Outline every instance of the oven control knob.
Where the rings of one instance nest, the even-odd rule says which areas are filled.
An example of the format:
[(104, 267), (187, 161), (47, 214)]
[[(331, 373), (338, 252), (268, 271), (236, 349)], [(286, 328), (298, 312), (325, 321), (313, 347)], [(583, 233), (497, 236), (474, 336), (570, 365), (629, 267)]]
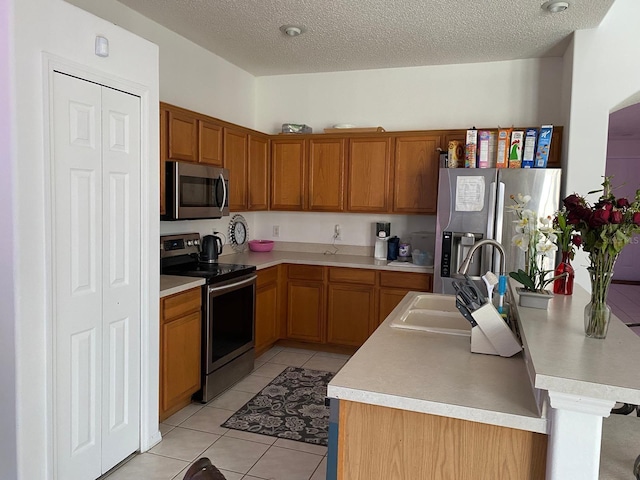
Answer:
[(187, 246), (191, 246), (193, 245), (193, 241), (189, 240), (187, 242)]
[(200, 245), (200, 241), (197, 239), (193, 241), (193, 244), (196, 245)]

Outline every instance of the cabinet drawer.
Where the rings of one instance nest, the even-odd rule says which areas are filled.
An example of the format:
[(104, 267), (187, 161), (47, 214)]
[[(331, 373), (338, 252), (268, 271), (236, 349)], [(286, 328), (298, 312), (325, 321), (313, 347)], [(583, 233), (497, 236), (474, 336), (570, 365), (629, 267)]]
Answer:
[(257, 279), (256, 283), (257, 289), (265, 285), (272, 283), (277, 282), (278, 278), (278, 266), (275, 267), (271, 267), (257, 272)]
[(351, 283), (369, 285), (375, 285), (375, 271), (373, 270), (346, 268), (329, 268), (329, 281), (334, 282)]
[(188, 313), (200, 310), (201, 304), (201, 295), (202, 289), (199, 287), (170, 296), (163, 299), (163, 304), (162, 313), (164, 321), (168, 321), (174, 318), (182, 316)]
[(425, 273), (386, 272), (380, 272), (380, 287), (387, 287), (402, 288), (404, 289), (430, 292), (432, 289), (432, 275)]
[(318, 281), (322, 281), (324, 277), (324, 267), (320, 266), (304, 265), (288, 265), (288, 278), (293, 279), (297, 279)]

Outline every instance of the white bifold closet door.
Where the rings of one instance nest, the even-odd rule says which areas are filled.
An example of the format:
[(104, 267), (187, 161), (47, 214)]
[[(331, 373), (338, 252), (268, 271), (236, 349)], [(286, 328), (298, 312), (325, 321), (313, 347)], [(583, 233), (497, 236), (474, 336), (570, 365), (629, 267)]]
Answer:
[(139, 448), (140, 402), (140, 99), (132, 95), (63, 74), (55, 73), (53, 87), (52, 164), (53, 220), (54, 382), (54, 449), (56, 478), (62, 480), (95, 479)]

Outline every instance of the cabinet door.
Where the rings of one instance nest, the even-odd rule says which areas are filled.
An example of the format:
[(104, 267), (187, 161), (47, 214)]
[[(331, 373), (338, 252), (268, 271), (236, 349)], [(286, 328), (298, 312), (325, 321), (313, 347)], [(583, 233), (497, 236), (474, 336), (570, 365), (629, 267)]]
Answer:
[(183, 406), (184, 400), (188, 400), (192, 394), (200, 389), (200, 351), (201, 319), (200, 312), (196, 312), (169, 322), (163, 322), (161, 334), (161, 388), (160, 411), (161, 418), (167, 417)]
[(309, 144), (309, 209), (316, 211), (344, 211), (344, 201), (345, 139), (310, 139)]
[(292, 211), (305, 209), (305, 204), (304, 200), (306, 188), (305, 179), (306, 172), (305, 157), (305, 139), (276, 139), (272, 141), (271, 156), (271, 191), (270, 210), (287, 210)]
[(402, 289), (382, 288), (379, 290), (378, 315), (378, 325), (382, 323), (410, 290)]
[(323, 340), (323, 327), (325, 316), (325, 295), (323, 283), (294, 280), (289, 280), (287, 291), (287, 338), (310, 342), (321, 343)]
[(269, 144), (268, 137), (253, 134), (249, 134), (248, 169), (248, 210), (268, 210), (269, 204)]
[(166, 214), (166, 162), (168, 158), (167, 132), (168, 126), (167, 120), (168, 112), (164, 109), (160, 107), (160, 146), (159, 150), (160, 154), (160, 169), (159, 173), (160, 179), (160, 214), (162, 215)]
[(247, 208), (247, 143), (248, 136), (245, 132), (228, 128), (224, 128), (224, 167), (229, 170), (229, 207), (230, 211), (245, 211)]
[(278, 289), (277, 283), (271, 283), (256, 290), (256, 307), (255, 330), (255, 345), (256, 355), (259, 355), (279, 339), (278, 310)]
[(201, 120), (198, 121), (199, 133), (199, 155), (198, 159), (200, 163), (208, 164), (218, 166), (223, 166), (222, 147), (222, 127), (213, 123)]
[(391, 138), (352, 138), (349, 142), (347, 210), (354, 212), (387, 212), (391, 209), (389, 200), (391, 163)]
[(394, 162), (394, 190), (393, 213), (436, 213), (438, 178), (438, 168), (440, 136), (413, 136), (411, 137), (397, 137), (396, 142)]
[(170, 160), (179, 160), (197, 162), (198, 160), (197, 144), (198, 136), (198, 128), (196, 118), (180, 113), (168, 111), (168, 155)]
[(328, 306), (327, 317), (328, 321), (327, 342), (333, 344), (352, 346), (360, 347), (377, 325), (375, 314), (375, 300), (374, 287), (363, 285), (331, 284), (328, 287)]

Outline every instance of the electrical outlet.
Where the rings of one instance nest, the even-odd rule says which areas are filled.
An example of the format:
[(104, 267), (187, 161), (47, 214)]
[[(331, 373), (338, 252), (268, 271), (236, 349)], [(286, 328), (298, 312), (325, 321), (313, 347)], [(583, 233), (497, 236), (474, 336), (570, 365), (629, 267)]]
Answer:
[(272, 236), (277, 238), (278, 237), (280, 236), (280, 229), (279, 225), (274, 225), (273, 227)]
[(336, 224), (334, 228), (334, 237), (333, 235), (334, 240), (341, 240), (341, 228), (339, 224)]

